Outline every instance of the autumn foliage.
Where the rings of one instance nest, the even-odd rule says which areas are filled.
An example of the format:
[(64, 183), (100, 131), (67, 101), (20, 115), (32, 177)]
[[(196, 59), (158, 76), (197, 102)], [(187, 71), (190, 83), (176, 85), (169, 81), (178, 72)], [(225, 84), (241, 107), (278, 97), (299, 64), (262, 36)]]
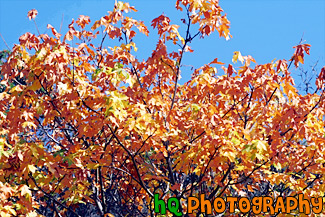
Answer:
[[(1, 69), (1, 83), (5, 88), (0, 97), (0, 216), (39, 216), (54, 212), (56, 216), (87, 216), (80, 207), (92, 207), (97, 216), (154, 216), (153, 195), (158, 192), (163, 198), (176, 197), (182, 202), (183, 214), (187, 213), (186, 197), (204, 194), (210, 199), (217, 197), (234, 196), (250, 197), (255, 196), (288, 197), (303, 193), (306, 198), (323, 196), (325, 189), (325, 181), (324, 91), (325, 67), (316, 79), (317, 91), (303, 96), (296, 90), (294, 80), (290, 74), (290, 67), (304, 62), (304, 53), (309, 54), (309, 44), (298, 44), (292, 57), (259, 66), (251, 56), (242, 56), (240, 52), (235, 52), (233, 62), (241, 61), (240, 67), (222, 63), (217, 59), (194, 70), (189, 80), (181, 85), (179, 81), (183, 66), (182, 57), (193, 50), (189, 47), (192, 40), (198, 40), (216, 31), (222, 37), (230, 40), (229, 22), (216, 0), (177, 0), (176, 7), (186, 18), (182, 20), (187, 30), (184, 34), (167, 16), (162, 15), (152, 20), (153, 34), (158, 33), (159, 39), (150, 57), (142, 61), (135, 57), (137, 47), (133, 39), (138, 34), (150, 35), (144, 23), (126, 15), (137, 10), (127, 3), (117, 2), (112, 10), (107, 15), (92, 23), (89, 17), (81, 15), (76, 21), (72, 21), (66, 34), (60, 34), (53, 26), (47, 25), (53, 35), (27, 33), (21, 36)], [(28, 13), (29, 19), (35, 19), (38, 11), (33, 10)], [(166, 43), (178, 49), (167, 52)], [(103, 46), (109, 40), (117, 46), (111, 47)], [(197, 32), (192, 32), (194, 25)]]

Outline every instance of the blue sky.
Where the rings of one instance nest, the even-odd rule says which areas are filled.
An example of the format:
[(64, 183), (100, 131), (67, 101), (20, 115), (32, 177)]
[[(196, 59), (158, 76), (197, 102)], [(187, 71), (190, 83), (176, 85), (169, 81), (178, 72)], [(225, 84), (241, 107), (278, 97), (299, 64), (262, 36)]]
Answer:
[[(227, 64), (231, 62), (234, 51), (239, 51), (244, 55), (251, 55), (260, 64), (270, 62), (275, 59), (289, 59), (294, 51), (292, 47), (298, 44), (302, 36), (305, 43), (311, 44), (310, 56), (306, 56), (304, 68), (307, 69), (318, 60), (318, 73), (325, 64), (325, 1), (321, 0), (266, 0), (262, 1), (254, 0), (220, 0), (220, 4), (231, 23), (230, 30), (233, 38), (227, 42), (224, 38), (219, 38), (217, 33), (203, 39), (197, 39), (190, 45), (196, 52), (185, 54), (183, 64), (197, 67), (210, 62), (215, 58)], [(62, 34), (67, 30), (67, 26), (73, 18), (77, 19), (81, 14), (90, 16), (92, 22), (107, 14), (108, 11), (113, 9), (114, 0), (68, 0), (64, 1), (40, 0), (23, 1), (17, 0), (0, 0), (0, 32), (10, 47), (17, 43), (19, 36), (27, 32), (36, 33), (34, 23), (27, 18), (27, 12), (34, 8), (38, 10), (36, 21), (41, 33), (51, 33), (46, 27), (49, 23), (59, 30), (62, 17), (63, 21)], [(156, 31), (151, 28), (151, 20), (163, 13), (171, 18), (172, 22), (179, 24), (179, 20), (185, 17), (184, 12), (177, 11), (174, 7), (175, 1), (167, 0), (129, 0), (130, 4), (136, 7), (138, 12), (127, 15), (136, 19), (143, 20), (148, 27), (151, 35), (149, 38), (142, 36), (134, 38), (138, 48), (137, 57), (145, 59), (150, 55), (155, 46), (157, 40)], [(184, 67), (182, 76), (184, 83), (189, 77), (188, 68)], [(298, 70), (292, 70), (297, 83), (299, 83)], [(0, 50), (7, 48), (0, 38)]]

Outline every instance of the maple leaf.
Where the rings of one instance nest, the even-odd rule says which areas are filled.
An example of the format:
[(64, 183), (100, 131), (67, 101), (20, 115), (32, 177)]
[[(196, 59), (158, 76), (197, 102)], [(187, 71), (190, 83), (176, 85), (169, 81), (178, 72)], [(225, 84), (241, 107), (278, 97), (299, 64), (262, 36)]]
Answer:
[(90, 23), (90, 17), (88, 16), (80, 15), (77, 21), (75, 22), (83, 29), (86, 27), (84, 26)]
[(30, 19), (28, 20), (35, 19), (36, 15), (37, 17), (38, 11), (35, 9), (31, 9), (33, 10), (28, 11), (27, 17)]
[(240, 52), (239, 51), (235, 51), (233, 57), (232, 62), (235, 63), (237, 62), (238, 59), (243, 65), (244, 59)]
[(47, 28), (52, 30), (53, 35), (58, 38), (60, 38), (61, 34), (58, 33), (52, 25), (48, 24), (47, 27)]
[(30, 197), (32, 196), (32, 193), (27, 185), (23, 185), (21, 187), (20, 186), (21, 196), (25, 196), (26, 195)]
[(322, 89), (324, 88), (325, 76), (325, 68), (324, 66), (321, 70), (321, 71), (318, 76), (316, 80), (316, 85), (318, 89)]
[(297, 68), (299, 66), (299, 62), (303, 64), (304, 62), (304, 52), (308, 54), (309, 55), (310, 46), (312, 45), (306, 44), (301, 44), (293, 47), (294, 49), (295, 47), (295, 52), (291, 59), (293, 62), (294, 60), (294, 64)]

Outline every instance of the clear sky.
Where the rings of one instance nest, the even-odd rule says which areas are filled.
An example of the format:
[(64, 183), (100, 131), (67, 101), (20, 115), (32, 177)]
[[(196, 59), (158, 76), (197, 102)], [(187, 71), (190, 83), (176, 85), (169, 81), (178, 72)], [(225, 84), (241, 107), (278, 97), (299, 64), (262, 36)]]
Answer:
[[(217, 33), (203, 39), (197, 39), (190, 45), (195, 52), (186, 54), (183, 63), (197, 67), (210, 62), (215, 58), (227, 64), (231, 62), (234, 51), (239, 51), (244, 55), (251, 55), (260, 64), (270, 62), (275, 59), (289, 59), (294, 51), (292, 47), (298, 44), (302, 36), (305, 43), (311, 44), (310, 56), (306, 56), (304, 68), (307, 69), (318, 60), (318, 73), (325, 64), (325, 0), (220, 0), (220, 4), (231, 23), (230, 31), (233, 38), (227, 42), (224, 38), (219, 38)], [(92, 22), (107, 14), (107, 11), (113, 9), (114, 0), (41, 0), (0, 0), (0, 32), (10, 47), (17, 43), (19, 36), (27, 32), (36, 33), (34, 23), (27, 18), (27, 12), (34, 8), (38, 10), (36, 21), (41, 33), (51, 33), (45, 26), (49, 23), (58, 30), (63, 16), (62, 34), (67, 30), (67, 26), (73, 18), (77, 19), (81, 14), (90, 16)], [(143, 20), (148, 27), (152, 36), (148, 38), (143, 36), (134, 38), (138, 48), (137, 56), (142, 59), (146, 59), (155, 47), (157, 41), (156, 32), (150, 25), (152, 20), (163, 13), (171, 18), (172, 22), (179, 24), (179, 19), (185, 17), (184, 12), (180, 12), (175, 9), (175, 0), (129, 0), (130, 4), (134, 6), (139, 11), (127, 15), (136, 19)], [(182, 73), (182, 83), (189, 78), (189, 73)], [(0, 50), (6, 49), (4, 42), (0, 38)], [(295, 79), (300, 79), (297, 75), (298, 71), (293, 70)]]

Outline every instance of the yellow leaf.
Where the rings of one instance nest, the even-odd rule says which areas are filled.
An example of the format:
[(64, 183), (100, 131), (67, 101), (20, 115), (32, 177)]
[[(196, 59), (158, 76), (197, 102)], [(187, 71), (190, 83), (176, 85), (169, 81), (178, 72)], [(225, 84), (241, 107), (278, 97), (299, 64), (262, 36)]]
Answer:
[(42, 60), (46, 54), (46, 49), (44, 48), (43, 47), (40, 51), (39, 49), (36, 59)]
[(66, 83), (59, 82), (57, 86), (59, 91), (59, 94), (66, 94), (64, 93), (68, 92), (68, 84)]
[(235, 160), (236, 154), (234, 152), (226, 151), (225, 153), (224, 151), (224, 155), (226, 158), (227, 156), (229, 160), (233, 162)]
[(262, 152), (264, 151), (262, 150), (267, 151), (267, 147), (266, 144), (268, 144), (264, 141), (254, 141), (253, 144), (257, 148), (258, 152)]
[(10, 214), (3, 211), (1, 211), (0, 214), (1, 217), (11, 217), (11, 215)]
[(310, 173), (310, 177), (313, 179), (317, 178), (316, 177), (314, 174)]
[(244, 59), (240, 52), (239, 51), (235, 51), (233, 57), (232, 62), (235, 63), (237, 62), (238, 59), (243, 65)]
[(32, 122), (27, 121), (23, 123), (22, 124), (23, 129), (24, 128), (29, 127), (36, 129), (38, 127)]
[(259, 160), (261, 160), (265, 158), (266, 157), (258, 153), (256, 153), (256, 158)]
[(28, 167), (27, 165), (28, 169), (31, 173), (35, 173), (35, 172), (37, 168), (33, 165), (28, 165)]
[(276, 169), (281, 170), (282, 168), (281, 164), (278, 162), (278, 163), (273, 165)]
[(192, 106), (192, 110), (195, 112), (198, 112), (200, 109), (200, 105), (194, 103), (190, 106)]
[(23, 161), (23, 157), (24, 157), (22, 154), (21, 150), (19, 150), (17, 155), (20, 160)]
[(185, 42), (184, 38), (180, 35), (178, 31), (177, 30), (177, 35), (178, 37), (181, 41), (184, 46)]
[(36, 211), (32, 211), (32, 212), (27, 213), (27, 217), (37, 217), (37, 215)]
[(32, 195), (32, 193), (27, 185), (23, 185), (20, 189), (21, 193), (21, 196), (27, 195), (27, 197), (31, 197)]
[[(13, 215), (16, 216), (16, 211), (11, 207), (13, 206), (10, 206), (6, 205), (5, 207), (4, 205), (4, 210), (8, 211), (9, 212)], [(2, 214), (1, 212), (1, 216), (3, 216)], [(3, 215), (5, 216), (7, 216), (7, 215)], [(9, 216), (11, 216), (10, 214)]]
[(245, 167), (242, 165), (237, 165), (235, 169), (236, 171), (240, 171), (244, 170)]
[(196, 174), (198, 174), (201, 170), (201, 168), (197, 167), (196, 167), (193, 172)]
[(11, 89), (10, 92), (12, 93), (17, 92), (21, 92), (23, 89), (21, 85), (17, 85)]
[(97, 169), (100, 165), (97, 163), (88, 163), (87, 168), (92, 169)]

